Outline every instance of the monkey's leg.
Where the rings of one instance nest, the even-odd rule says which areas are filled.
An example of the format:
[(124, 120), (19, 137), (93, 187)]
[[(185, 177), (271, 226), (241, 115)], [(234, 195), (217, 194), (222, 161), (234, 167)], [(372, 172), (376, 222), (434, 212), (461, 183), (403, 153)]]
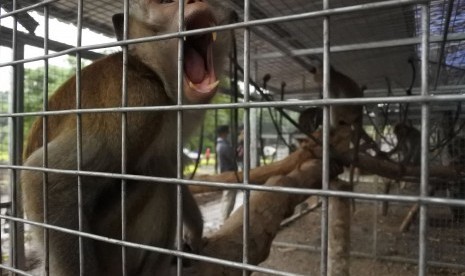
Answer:
[[(78, 230), (77, 180), (77, 176), (51, 173), (48, 176), (48, 194), (46, 195), (48, 199), (48, 223), (54, 225), (74, 230)], [(79, 275), (80, 266), (79, 253), (79, 244), (77, 236), (57, 231), (49, 230), (50, 275)], [(42, 172), (24, 171), (21, 178), (22, 187), (25, 197), (25, 207), (28, 217), (38, 222), (42, 222), (44, 217), (43, 210)], [(75, 139), (74, 135), (63, 135), (48, 144), (49, 167), (63, 169), (75, 169), (76, 160)], [(97, 265), (97, 261), (91, 240), (83, 239), (84, 265), (84, 275), (99, 275)], [(42, 163), (43, 149), (41, 148), (32, 154), (25, 163), (25, 166), (41, 167)], [(46, 246), (43, 243), (43, 228), (37, 228), (33, 230), (38, 243), (42, 249)], [(88, 231), (87, 217), (84, 215), (82, 219), (82, 227), (84, 231)], [(92, 194), (87, 196), (92, 199)]]
[(184, 225), (186, 226), (184, 236), (185, 240), (190, 247), (192, 251), (196, 253), (200, 252), (202, 246), (203, 224), (203, 220), (201, 212), (193, 196), (187, 187), (183, 185), (183, 215)]
[[(145, 182), (137, 181), (128, 181), (127, 188), (126, 210), (127, 216), (126, 240), (131, 242), (168, 249), (173, 249), (176, 230), (176, 186), (171, 184)], [(158, 252), (128, 247), (127, 254), (128, 274), (141, 276), (150, 275), (167, 275), (170, 267), (171, 255), (163, 254)], [(117, 212), (121, 212), (121, 204), (117, 203), (113, 209)], [(121, 221), (119, 215), (111, 225), (120, 225)], [(110, 265), (114, 262), (109, 262)]]
[[(354, 133), (352, 141), (354, 148), (353, 159), (350, 165), (349, 178), (349, 182), (351, 186), (351, 191), (353, 191), (354, 187), (354, 182), (355, 164), (358, 163), (359, 151), (360, 145), (360, 141), (362, 136), (362, 132), (363, 130), (361, 124), (362, 122), (357, 121), (354, 125)], [(355, 213), (355, 200), (353, 199), (351, 201), (352, 209)]]

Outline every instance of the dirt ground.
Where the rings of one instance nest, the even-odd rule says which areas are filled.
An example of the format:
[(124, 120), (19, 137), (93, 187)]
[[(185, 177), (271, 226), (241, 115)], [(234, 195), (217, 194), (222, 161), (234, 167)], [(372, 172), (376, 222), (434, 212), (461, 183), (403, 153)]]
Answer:
[[(393, 275), (418, 275), (418, 268), (416, 264), (418, 256), (418, 223), (416, 219), (407, 233), (399, 233), (399, 227), (411, 206), (410, 204), (390, 203), (388, 212), (386, 216), (381, 215), (379, 202), (357, 201), (355, 205), (355, 210), (352, 214), (351, 244), (352, 250), (350, 270), (351, 275), (369, 276), (374, 275), (384, 276)], [(320, 255), (319, 251), (321, 231), (321, 224), (320, 207), (296, 220), (281, 230), (275, 240), (268, 259), (260, 266), (303, 275), (320, 275)], [(448, 225), (438, 226), (428, 226), (427, 233), (427, 258), (429, 263), (428, 275), (456, 275), (465, 276), (465, 224), (452, 223)], [(212, 231), (218, 227), (218, 221), (220, 193), (204, 197), (202, 207), (208, 228)], [(429, 221), (433, 221), (439, 218), (448, 220), (451, 216), (450, 211), (447, 207), (431, 206), (428, 212)], [(373, 184), (359, 184), (355, 190), (359, 192), (376, 192), (381, 188)], [(417, 192), (416, 187), (409, 187), (401, 190), (397, 184), (391, 190), (391, 194), (413, 194)], [(267, 274), (254, 273), (255, 276)], [(241, 204), (237, 201), (236, 206)]]

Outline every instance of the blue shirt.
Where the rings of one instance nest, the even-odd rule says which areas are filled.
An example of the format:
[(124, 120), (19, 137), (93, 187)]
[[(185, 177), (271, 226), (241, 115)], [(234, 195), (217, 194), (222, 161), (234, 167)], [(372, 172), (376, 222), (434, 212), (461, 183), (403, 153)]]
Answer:
[(231, 145), (227, 140), (220, 137), (218, 137), (217, 140), (216, 152), (219, 165), (220, 172), (232, 171), (236, 171), (237, 168), (235, 158), (235, 153)]

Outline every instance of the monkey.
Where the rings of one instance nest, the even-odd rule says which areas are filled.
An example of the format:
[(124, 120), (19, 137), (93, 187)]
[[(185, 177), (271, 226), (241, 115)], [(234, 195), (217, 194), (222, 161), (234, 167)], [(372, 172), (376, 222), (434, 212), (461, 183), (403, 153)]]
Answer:
[[(457, 169), (462, 170), (465, 163), (465, 137), (456, 136), (447, 146), (448, 153), (451, 158), (451, 165), (456, 167)], [(449, 191), (452, 198), (465, 199), (465, 181), (459, 180), (454, 182)], [(461, 223), (465, 222), (465, 208), (456, 206), (449, 206), (453, 217), (453, 221), (456, 222)]]
[[(177, 104), (177, 66), (179, 38), (127, 45), (127, 106), (132, 107), (165, 106)], [(177, 111), (154, 111), (150, 112), (127, 112), (127, 159), (126, 174), (176, 178), (177, 151), (175, 126), (177, 121)], [(174, 247), (176, 223), (176, 185), (160, 182), (147, 182), (136, 180), (127, 180), (126, 191), (126, 241), (169, 249)], [(43, 172), (23, 169), (20, 178), (24, 207), (27, 218), (33, 221), (42, 222), (44, 218), (43, 199), (45, 195), (48, 200), (48, 223), (78, 231), (78, 176), (71, 174), (47, 173), (48, 193), (43, 193)], [(183, 75), (183, 104), (207, 104), (216, 93), (220, 71), (229, 45), (228, 32), (219, 32), (185, 37)], [(116, 112), (81, 114), (81, 153), (80, 170), (111, 173), (121, 173), (122, 115)], [(121, 240), (121, 179), (87, 176), (81, 176), (82, 203), (81, 231)], [(118, 52), (96, 61), (81, 71), (81, 109), (121, 107), (122, 97), (123, 54)], [(179, 1), (158, 1), (130, 0), (127, 37), (137, 38), (178, 32)], [(48, 167), (66, 170), (76, 170), (78, 153), (76, 114), (47, 117), (47, 141)], [(90, 239), (83, 238), (83, 275), (122, 275), (121, 266), (122, 260), (120, 246)], [(77, 236), (49, 229), (49, 267), (51, 275), (78, 275), (80, 271), (79, 244)], [(216, 1), (186, 0), (184, 18), (186, 30), (210, 27), (229, 23), (234, 16), (233, 12), (221, 6)], [(169, 255), (127, 247), (126, 262), (127, 275), (167, 275), (171, 259)], [(184, 186), (182, 199), (184, 224), (187, 229), (186, 239), (194, 250), (201, 248), (203, 225), (202, 215), (192, 195)], [(44, 153), (43, 134), (43, 118), (37, 118), (30, 130), (24, 152), (24, 167), (42, 167)], [(48, 101), (49, 110), (68, 110), (76, 108), (76, 75), (60, 86)], [(183, 125), (183, 137), (187, 138), (202, 120), (205, 112), (198, 110), (184, 110), (182, 115)], [(32, 236), (40, 249), (45, 247), (42, 228), (34, 227)], [(113, 19), (117, 37), (121, 39), (123, 32), (123, 15), (115, 15)]]
[(323, 113), (321, 108), (319, 107), (311, 107), (304, 110), (300, 113), (298, 121), (299, 125), (299, 126), (304, 133), (307, 134), (311, 133), (318, 129), (319, 126), (322, 125), (323, 118)]
[[(331, 65), (329, 74), (330, 80), (329, 97), (337, 99), (344, 98), (360, 98), (364, 96), (365, 86), (361, 87), (351, 78), (338, 71)], [(363, 112), (363, 105), (334, 105), (330, 107), (330, 117), (331, 127), (337, 127), (345, 125), (361, 127), (362, 126)], [(321, 63), (318, 63), (311, 71), (314, 75), (315, 82), (321, 86), (323, 82), (323, 68)]]
[[(397, 142), (393, 149), (387, 152), (382, 152), (386, 157), (390, 158), (392, 155), (397, 153), (398, 157), (398, 161), (401, 166), (416, 166), (420, 165), (421, 161), (421, 133), (414, 127), (409, 125), (405, 122), (400, 122), (394, 125), (393, 132), (397, 139)], [(405, 182), (401, 182), (400, 185), (401, 189), (405, 188), (406, 184)], [(387, 192), (389, 191), (389, 187), (387, 187)]]
[(420, 165), (421, 159), (421, 135), (420, 131), (413, 127), (408, 125), (404, 122), (400, 122), (394, 126), (393, 131), (397, 139), (397, 143), (393, 149), (389, 151), (388, 155), (391, 155), (395, 153), (399, 153), (399, 160), (400, 164), (405, 165), (413, 165), (415, 166)]
[[(363, 135), (363, 105), (332, 105), (330, 108), (330, 126), (334, 128), (349, 126), (353, 130), (351, 139), (354, 149), (354, 154), (352, 163), (350, 167), (350, 173), (349, 180), (351, 187), (353, 183), (355, 166), (352, 164), (358, 162), (358, 154), (360, 141)], [(338, 71), (332, 66), (330, 66), (329, 75), (330, 80), (329, 97), (338, 99), (343, 98), (360, 98), (364, 96), (365, 86), (360, 86), (351, 78)], [(309, 71), (314, 74), (314, 81), (321, 87), (323, 83), (323, 64), (319, 61), (315, 61), (316, 65)]]

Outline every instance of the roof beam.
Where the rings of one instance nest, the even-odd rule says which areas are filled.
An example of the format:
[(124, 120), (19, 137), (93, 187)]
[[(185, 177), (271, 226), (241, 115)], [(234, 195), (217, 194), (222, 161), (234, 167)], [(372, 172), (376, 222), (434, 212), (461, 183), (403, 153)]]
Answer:
[[(263, 40), (269, 43), (275, 47), (284, 56), (289, 56), (299, 65), (306, 71), (310, 71), (313, 67), (310, 61), (306, 58), (295, 56), (291, 54), (292, 52), (291, 48), (304, 48), (305, 46), (298, 41), (294, 41), (293, 45), (291, 45), (283, 39), (281, 40), (276, 40), (269, 36), (266, 32), (261, 30), (258, 28), (251, 28), (252, 32)], [(279, 25), (266, 25), (261, 28), (265, 28), (276, 35), (278, 37), (282, 37), (289, 33), (289, 32)], [(269, 16), (259, 9), (254, 3), (250, 3), (251, 14), (254, 18), (259, 19), (268, 18)], [(244, 11), (243, 2), (242, 0), (232, 0), (227, 2), (225, 0), (225, 5), (227, 5), (231, 8), (237, 11)]]
[[(25, 44), (40, 48), (43, 48), (44, 44), (44, 38), (38, 36), (17, 31), (17, 39)], [(0, 26), (0, 44), (7, 47), (11, 47), (13, 30), (2, 26)], [(50, 50), (57, 52), (63, 51), (69, 49), (76, 48), (70, 45), (59, 42), (52, 40), (48, 40), (48, 46)], [(85, 50), (80, 52), (82, 58), (90, 60), (95, 60), (100, 58), (104, 56), (104, 54), (97, 53), (92, 51)]]

